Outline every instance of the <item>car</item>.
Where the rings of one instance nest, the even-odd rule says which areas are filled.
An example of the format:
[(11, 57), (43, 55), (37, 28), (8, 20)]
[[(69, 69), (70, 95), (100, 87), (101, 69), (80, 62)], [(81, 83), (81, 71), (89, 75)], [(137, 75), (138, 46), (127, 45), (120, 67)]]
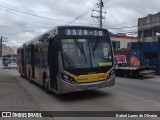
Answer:
[(3, 63), (3, 69), (4, 69), (8, 68), (8, 64), (11, 62), (7, 60), (5, 61), (3, 61), (2, 65)]
[(17, 69), (17, 64), (14, 62), (8, 64), (8, 69)]

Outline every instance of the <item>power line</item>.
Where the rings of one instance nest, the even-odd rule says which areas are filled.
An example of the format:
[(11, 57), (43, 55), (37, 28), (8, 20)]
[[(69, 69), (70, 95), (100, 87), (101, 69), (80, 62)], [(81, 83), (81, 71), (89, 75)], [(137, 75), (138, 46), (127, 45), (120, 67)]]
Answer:
[(124, 31), (118, 31), (116, 32), (123, 33), (127, 33), (138, 32), (137, 30), (126, 30)]
[[(36, 16), (37, 17), (37, 15), (33, 15), (33, 14), (27, 13), (25, 12), (26, 13), (19, 11), (13, 9), (7, 8), (6, 7), (2, 7), (7, 9), (12, 10), (17, 12), (24, 13), (24, 14), (29, 14), (29, 15)], [(86, 11), (77, 17), (78, 20), (80, 18), (84, 16), (89, 13), (90, 11)], [(10, 11), (7, 11), (7, 10), (1, 8), (1, 5), (0, 8), (1, 10), (8, 12), (11, 14)], [(56, 20), (61, 22), (64, 22), (64, 21), (58, 19), (53, 19), (53, 20)], [(13, 14), (13, 15), (20, 16), (20, 17), (26, 18), (26, 17), (23, 16), (20, 16), (21, 15)], [(88, 24), (87, 22), (86, 24), (88, 24), (88, 25), (94, 25), (94, 24)], [(84, 23), (78, 23), (78, 24), (84, 24)], [(32, 20), (30, 18), (27, 18), (27, 19)], [(47, 18), (47, 19), (52, 19), (52, 18)], [(75, 20), (70, 23), (73, 23)], [(39, 22), (42, 23), (41, 21), (37, 21)], [(46, 23), (43, 23), (43, 24), (46, 24)], [(39, 15), (38, 17), (40, 17)], [(95, 5), (94, 5), (95, 6)], [(44, 17), (43, 17), (44, 18)], [(46, 17), (45, 18), (46, 18)], [(48, 23), (48, 22), (47, 22)], [(55, 23), (54, 23), (55, 24)]]
[(94, 25), (98, 25), (100, 24), (92, 23), (86, 23), (82, 22), (84, 23), (80, 22), (75, 22), (75, 24), (85, 25), (89, 25), (94, 26)]
[(130, 27), (125, 27), (113, 28), (106, 28), (109, 29), (119, 29), (130, 28), (134, 28), (139, 26), (128, 26)]
[[(41, 17), (41, 18), (45, 18), (45, 19), (52, 19), (53, 18), (43, 17), (43, 16), (35, 15), (30, 13), (22, 12), (23, 11), (15, 10), (15, 9), (11, 9), (12, 8), (2, 7), (2, 6), (0, 6), (1, 7), (0, 10), (1, 8), (5, 8), (13, 11), (20, 12), (20, 13), (23, 13), (28, 15), (32, 15), (32, 16)], [(78, 19), (84, 16), (90, 12), (90, 9), (89, 9), (77, 17), (75, 18), (75, 20), (69, 23), (72, 23)], [(119, 24), (110, 25), (110, 26), (115, 26), (115, 25), (124, 24), (124, 23), (129, 23), (129, 22), (123, 22), (123, 23), (119, 23)], [(104, 1), (104, 3), (110, 2), (112, 0)], [(110, 28), (110, 29), (121, 29), (121, 28)], [(78, 24), (84, 24), (84, 23), (78, 23)], [(53, 19), (53, 20), (58, 20), (59, 21), (58, 19)], [(94, 5), (95, 8), (96, 4)], [(93, 24), (90, 24), (90, 25), (93, 25)], [(9, 11), (7, 11), (8, 13)], [(4, 9), (3, 10), (4, 10)], [(5, 10), (6, 11), (6, 10)], [(9, 20), (8, 20), (9, 21)], [(61, 21), (61, 20), (60, 20)], [(32, 24), (33, 25), (33, 24)], [(96, 24), (97, 25), (97, 24)]]
[[(129, 34), (127, 33), (137, 34), (139, 32), (136, 30), (129, 30), (127, 31), (114, 31), (114, 32), (118, 33)], [(112, 32), (113, 32), (113, 31), (112, 30)]]
[[(8, 12), (10, 14), (23, 18), (25, 18), (29, 20), (32, 20), (32, 23), (34, 20), (37, 24), (37, 22), (47, 25), (52, 25), (47, 23), (49, 22), (46, 22), (44, 24), (44, 22), (33, 19), (23, 16), (19, 15), (15, 13), (13, 14), (12, 11), (10, 11), (0, 8), (0, 10), (2, 10)], [(50, 22), (52, 21), (48, 21)]]
[[(29, 28), (42, 28), (40, 27), (46, 28), (53, 28), (53, 24), (51, 27), (49, 26), (38, 26), (34, 24), (25, 23), (27, 24), (24, 25), (34, 25), (36, 27), (31, 26), (33, 27), (28, 27)], [(19, 22), (17, 21), (11, 20), (0, 18), (0, 20), (8, 21), (15, 22)], [(92, 25), (96, 25), (98, 24), (93, 24), (89, 23), (91, 24), (85, 23), (79, 23), (79, 22), (76, 24), (83, 24)], [(4, 25), (0, 25), (0, 26), (11, 27), (20, 27), (18, 26), (12, 26)], [(27, 26), (22, 26), (26, 28)], [(54, 24), (54, 26), (55, 26), (55, 25)]]
[[(74, 18), (74, 19), (67, 23), (67, 25), (71, 24), (77, 20), (83, 17), (91, 12), (93, 11), (91, 11), (92, 7), (88, 9), (84, 12), (78, 16)], [(96, 7), (97, 3), (95, 3), (94, 5), (94, 9)]]
[[(2, 18), (0, 18), (0, 20), (6, 21), (17, 22), (19, 21), (10, 20)], [(28, 25), (32, 25), (33, 26), (34, 25), (35, 27), (35, 24), (27, 23), (25, 24)], [(1, 26), (5, 26), (7, 25), (0, 25)], [(19, 22), (22, 23), (24, 22)], [(7, 26), (7, 27), (8, 27), (9, 26)], [(13, 27), (14, 27), (14, 26), (13, 25)]]
[(119, 23), (112, 25), (107, 26), (109, 27), (119, 25), (129, 23), (137, 21), (137, 19), (135, 19), (131, 21), (121, 22), (123, 23)]
[[(138, 17), (137, 19), (134, 19), (131, 21), (124, 22), (112, 25), (107, 26), (109, 27), (119, 25), (129, 23), (137, 21)], [(108, 1), (104, 1), (104, 4), (112, 1), (110, 0), (106, 0)]]
[(55, 19), (51, 18), (38, 15), (25, 12), (14, 9), (2, 6), (0, 6), (0, 8), (3, 8), (13, 11), (25, 14), (32, 16), (41, 18), (45, 19), (50, 20), (62, 21), (63, 20)]
[(104, 4), (110, 2), (112, 0), (107, 0), (106, 2), (106, 0), (103, 2)]
[[(23, 28), (53, 28), (53, 27), (49, 27), (49, 26), (34, 26), (35, 27), (31, 26), (31, 27), (23, 26)], [(106, 26), (107, 27), (107, 29), (124, 29), (124, 28), (134, 28), (139, 26), (125, 26), (125, 27), (124, 26), (123, 27), (118, 27), (118, 28), (110, 28)], [(3, 26), (3, 27), (16, 27), (16, 28), (19, 28), (19, 26), (8, 26), (8, 25), (0, 25), (0, 26)], [(12, 22), (17, 22), (18, 21), (8, 20), (8, 19), (3, 19), (3, 18), (0, 18), (1, 20), (5, 20), (5, 21), (12, 21)], [(97, 25), (97, 24), (89, 24), (89, 25)], [(85, 24), (85, 23), (78, 23), (78, 24)], [(30, 25), (35, 25), (35, 24), (30, 24)], [(88, 24), (86, 23), (86, 24)]]
[[(23, 26), (23, 28), (34, 28), (32, 29), (39, 28), (54, 28), (52, 27), (39, 26), (31, 27), (29, 26)], [(0, 27), (15, 28), (22, 28), (19, 26), (10, 26), (4, 25), (0, 25)]]

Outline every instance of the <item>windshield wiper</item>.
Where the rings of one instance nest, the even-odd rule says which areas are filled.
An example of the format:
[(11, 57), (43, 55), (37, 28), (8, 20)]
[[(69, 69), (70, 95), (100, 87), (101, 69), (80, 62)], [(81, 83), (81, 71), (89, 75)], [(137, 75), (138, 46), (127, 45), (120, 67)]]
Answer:
[(99, 39), (97, 38), (93, 48), (93, 50), (94, 52), (97, 48), (99, 41)]
[(86, 63), (87, 61), (86, 56), (84, 50), (83, 45), (81, 45), (79, 41), (76, 39), (74, 39), (75, 43), (75, 45), (79, 48), (80, 52), (84, 55), (85, 61)]
[(98, 38), (97, 38), (95, 43), (93, 47), (93, 43), (92, 45), (93, 55), (94, 61), (95, 59), (95, 55), (94, 51), (97, 49), (98, 43)]
[(91, 45), (93, 53), (93, 57), (95, 61), (95, 58), (94, 47), (92, 43)]

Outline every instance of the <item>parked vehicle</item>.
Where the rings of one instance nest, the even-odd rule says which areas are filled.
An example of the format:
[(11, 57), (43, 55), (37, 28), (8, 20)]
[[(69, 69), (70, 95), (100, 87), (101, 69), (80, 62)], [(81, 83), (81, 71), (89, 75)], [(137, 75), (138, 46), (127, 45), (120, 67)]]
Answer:
[(5, 55), (2, 57), (2, 61), (3, 69), (4, 69), (8, 68), (8, 64), (11, 63), (16, 63), (16, 55)]
[(17, 64), (14, 62), (8, 64), (8, 69), (17, 69)]
[(132, 43), (131, 50), (132, 61), (134, 64), (138, 64), (136, 63), (137, 61), (135, 59), (139, 60), (139, 64), (141, 64), (141, 66), (148, 66), (158, 74), (160, 75), (160, 41), (156, 42), (138, 42)]
[(3, 69), (9, 68), (8, 67), (8, 63), (9, 65), (10, 61), (7, 57), (3, 57), (2, 61)]
[[(124, 55), (118, 55), (114, 56), (116, 64), (115, 71), (115, 72), (117, 76), (132, 77), (139, 76), (150, 75), (154, 73), (153, 69), (152, 71), (151, 68), (148, 66), (139, 66), (141, 65), (137, 66), (132, 64), (131, 65), (127, 65), (126, 56)], [(138, 61), (137, 64), (139, 63)]]

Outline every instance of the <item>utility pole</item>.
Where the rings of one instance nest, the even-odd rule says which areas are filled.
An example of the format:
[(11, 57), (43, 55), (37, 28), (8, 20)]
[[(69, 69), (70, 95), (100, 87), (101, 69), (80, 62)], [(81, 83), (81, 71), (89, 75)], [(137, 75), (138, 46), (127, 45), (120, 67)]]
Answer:
[(104, 7), (103, 2), (102, 0), (99, 0), (99, 3), (97, 3), (99, 10), (92, 9), (94, 10), (91, 11), (95, 12), (93, 11), (99, 12), (99, 14), (100, 15), (96, 16), (91, 15), (91, 17), (96, 18), (98, 18), (100, 22), (100, 27), (102, 27), (102, 19), (105, 19), (105, 17), (103, 17), (102, 13), (106, 13), (105, 14), (107, 13), (102, 11), (102, 9), (103, 5)]
[(2, 57), (2, 37), (1, 35), (0, 42), (0, 57)]
[(103, 4), (102, 0), (100, 0), (100, 27), (102, 27), (102, 10)]

